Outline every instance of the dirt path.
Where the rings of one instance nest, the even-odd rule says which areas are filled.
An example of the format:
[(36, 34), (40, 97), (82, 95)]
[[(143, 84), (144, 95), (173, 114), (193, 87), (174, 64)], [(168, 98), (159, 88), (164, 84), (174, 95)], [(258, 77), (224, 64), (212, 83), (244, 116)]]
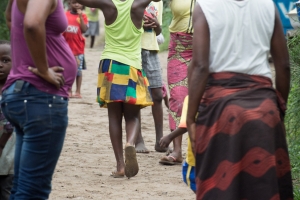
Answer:
[[(100, 109), (97, 103), (95, 102), (96, 94), (97, 72), (101, 49), (86, 49), (86, 55), (87, 65), (88, 69), (83, 72), (83, 99), (71, 99), (69, 105), (69, 125), (63, 151), (58, 163), (54, 176), (53, 183), (53, 190), (50, 197), (51, 200), (76, 199), (154, 199), (173, 200), (194, 199), (195, 197), (192, 191), (183, 183), (181, 175), (181, 166), (163, 166), (158, 164), (159, 158), (164, 155), (154, 151), (155, 136), (153, 120), (150, 107), (146, 108), (142, 110), (142, 130), (147, 147), (151, 150), (150, 154), (138, 154), (138, 161), (140, 166), (140, 170), (137, 176), (130, 179), (115, 179), (108, 176), (115, 168), (115, 160), (108, 132), (108, 118), (106, 109)], [(166, 70), (167, 52), (159, 53), (162, 67), (164, 68), (163, 76), (166, 81)], [(164, 134), (168, 134), (168, 117), (167, 110), (164, 106)], [(184, 136), (183, 143), (183, 152), (185, 152), (186, 146), (186, 136)]]

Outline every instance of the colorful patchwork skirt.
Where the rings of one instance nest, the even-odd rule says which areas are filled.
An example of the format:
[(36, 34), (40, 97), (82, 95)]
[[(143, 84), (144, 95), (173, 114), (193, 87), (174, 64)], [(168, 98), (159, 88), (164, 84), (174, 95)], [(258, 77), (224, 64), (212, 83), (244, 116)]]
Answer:
[(131, 66), (113, 60), (105, 59), (100, 61), (98, 72), (97, 98), (97, 101), (101, 107), (107, 107), (107, 103), (116, 102), (120, 102), (132, 104), (137, 105), (144, 107), (149, 106), (153, 104), (151, 95), (149, 87), (149, 83), (147, 78), (143, 70), (139, 70)]

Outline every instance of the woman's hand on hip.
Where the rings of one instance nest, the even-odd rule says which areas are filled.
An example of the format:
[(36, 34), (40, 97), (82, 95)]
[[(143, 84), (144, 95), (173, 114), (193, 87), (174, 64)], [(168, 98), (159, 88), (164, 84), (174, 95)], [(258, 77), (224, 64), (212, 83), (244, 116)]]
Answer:
[(65, 71), (64, 70), (64, 68), (57, 66), (52, 67), (48, 68), (48, 70), (42, 73), (36, 68), (30, 67), (28, 67), (29, 71), (30, 71), (36, 75), (42, 78), (48, 82), (52, 84), (58, 89), (64, 85), (65, 81), (63, 76), (61, 72)]

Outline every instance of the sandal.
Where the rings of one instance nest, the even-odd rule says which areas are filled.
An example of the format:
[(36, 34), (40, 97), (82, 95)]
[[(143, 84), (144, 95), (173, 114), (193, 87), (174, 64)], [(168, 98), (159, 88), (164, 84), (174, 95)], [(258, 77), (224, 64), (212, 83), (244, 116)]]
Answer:
[(178, 160), (180, 159), (177, 160), (174, 156), (170, 155), (162, 157), (160, 161), (159, 162), (160, 164), (165, 165), (181, 165), (182, 163), (182, 159)]

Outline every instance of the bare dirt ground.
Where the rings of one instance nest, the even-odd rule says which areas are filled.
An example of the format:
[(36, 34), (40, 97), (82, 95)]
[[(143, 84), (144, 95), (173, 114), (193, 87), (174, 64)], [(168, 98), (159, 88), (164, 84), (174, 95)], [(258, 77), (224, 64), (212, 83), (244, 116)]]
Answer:
[[(129, 179), (125, 178), (119, 179), (115, 179), (109, 176), (115, 168), (116, 163), (112, 147), (109, 136), (107, 110), (99, 107), (95, 101), (96, 97), (97, 71), (102, 48), (86, 49), (85, 55), (88, 69), (83, 72), (82, 99), (71, 99), (69, 103), (69, 124), (63, 150), (56, 169), (53, 180), (53, 189), (49, 200), (78, 199), (156, 199), (161, 199), (165, 200), (170, 199), (186, 200), (195, 199), (195, 194), (182, 182), (181, 166), (162, 166), (158, 162), (163, 153), (158, 153), (154, 151), (155, 137), (155, 132), (153, 119), (150, 106), (142, 110), (142, 130), (146, 144), (151, 152), (148, 154), (138, 154), (138, 159), (140, 170), (136, 177)], [(163, 72), (163, 76), (166, 81), (166, 72), (167, 52), (162, 52), (159, 55)], [(166, 107), (164, 107), (164, 135), (169, 134), (168, 123), (168, 115)], [(183, 151), (185, 154), (186, 148), (186, 134), (183, 139)], [(125, 137), (123, 137), (123, 142), (125, 142)], [(125, 136), (125, 131), (122, 132)]]

